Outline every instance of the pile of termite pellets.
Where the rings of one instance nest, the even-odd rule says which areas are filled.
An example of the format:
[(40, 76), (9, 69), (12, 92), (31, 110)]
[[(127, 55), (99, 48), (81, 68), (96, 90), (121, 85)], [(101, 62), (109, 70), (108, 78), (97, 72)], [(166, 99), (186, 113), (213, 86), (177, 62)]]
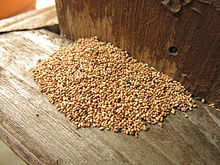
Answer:
[(125, 51), (109, 43), (99, 41), (95, 38), (83, 38), (78, 40), (67, 48), (63, 48), (54, 53), (48, 58), (39, 62), (33, 71), (33, 77), (39, 86), (40, 91), (46, 93), (50, 102), (56, 104), (56, 109), (65, 115), (71, 122), (75, 124), (77, 128), (84, 127), (99, 127), (100, 130), (111, 130), (115, 132), (123, 132), (128, 135), (134, 135), (137, 137), (141, 130), (147, 131), (150, 124), (158, 124), (161, 126), (164, 119), (168, 114), (175, 114), (177, 110), (185, 112), (197, 106), (192, 99), (189, 91), (187, 91), (181, 83), (174, 80), (168, 76), (145, 64), (136, 60)]

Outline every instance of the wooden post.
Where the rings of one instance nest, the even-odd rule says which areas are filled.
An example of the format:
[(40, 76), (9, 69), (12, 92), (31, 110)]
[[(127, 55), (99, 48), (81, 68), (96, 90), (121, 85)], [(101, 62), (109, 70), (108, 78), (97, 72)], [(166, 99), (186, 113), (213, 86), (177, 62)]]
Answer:
[(141, 61), (147, 63), (164, 72), (175, 79), (180, 81), (194, 94), (207, 99), (212, 102), (220, 104), (220, 80), (219, 82), (220, 69), (220, 4), (219, 0), (165, 0), (161, 1), (157, 0), (152, 1), (142, 0), (61, 0), (56, 0), (58, 17), (60, 24), (61, 33), (69, 39), (75, 40), (81, 37), (89, 37), (96, 36), (101, 40), (110, 42), (123, 49), (127, 50), (129, 54)]

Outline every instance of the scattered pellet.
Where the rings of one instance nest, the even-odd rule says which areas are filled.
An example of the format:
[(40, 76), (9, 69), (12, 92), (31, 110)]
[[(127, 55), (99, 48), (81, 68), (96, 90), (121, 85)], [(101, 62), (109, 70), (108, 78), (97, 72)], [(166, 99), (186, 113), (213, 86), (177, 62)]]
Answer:
[(175, 109), (172, 109), (171, 112), (171, 114), (175, 114)]
[(208, 107), (215, 108), (215, 104), (213, 103), (211, 103), (207, 105), (210, 106)]
[(198, 106), (195, 104), (191, 107), (196, 108)]
[(187, 114), (183, 115), (186, 117), (184, 118), (188, 118), (188, 115)]
[(39, 64), (41, 61), (41, 59), (37, 59), (36, 64)]
[(37, 113), (34, 114), (36, 115), (34, 116), (39, 117), (39, 114)]
[(185, 111), (192, 110), (196, 105), (192, 99), (189, 91), (187, 91), (181, 83), (158, 71), (154, 68), (149, 66), (129, 56), (127, 52), (109, 43), (101, 42), (94, 38), (83, 38), (78, 40), (67, 48), (63, 48), (52, 54), (49, 58), (40, 61), (33, 71), (33, 78), (39, 86), (40, 92), (45, 92), (48, 96), (49, 102), (53, 103), (57, 102), (56, 109), (60, 112), (79, 128), (84, 127), (99, 127), (100, 130), (111, 130), (117, 133), (122, 132), (128, 135), (133, 135), (137, 137), (140, 130), (148, 130), (150, 124), (158, 124), (162, 127), (162, 123), (167, 115), (176, 113), (176, 111)]
[(163, 128), (163, 124), (161, 123), (157, 124), (162, 128)]
[(99, 130), (103, 131), (105, 128), (104, 127), (100, 127)]

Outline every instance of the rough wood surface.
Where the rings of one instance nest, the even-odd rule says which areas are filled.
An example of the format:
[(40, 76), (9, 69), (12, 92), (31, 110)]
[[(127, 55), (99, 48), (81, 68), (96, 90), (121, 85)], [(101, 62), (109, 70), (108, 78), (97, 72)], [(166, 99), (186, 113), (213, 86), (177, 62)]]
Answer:
[[(189, 118), (185, 118), (183, 113), (179, 112), (175, 115), (171, 115), (165, 119), (165, 127), (152, 126), (150, 130), (146, 132), (141, 132), (138, 138), (120, 133), (116, 133), (105, 131), (101, 131), (95, 128), (84, 128), (77, 130), (75, 126), (56, 110), (54, 105), (50, 104), (47, 100), (47, 96), (39, 92), (36, 84), (32, 79), (31, 70), (33, 69), (35, 60), (41, 57), (46, 57), (59, 48), (68, 45), (71, 41), (64, 39), (57, 35), (44, 30), (38, 30), (34, 31), (12, 32), (0, 35), (0, 135), (0, 139), (4, 142), (28, 164), (127, 164), (154, 165), (163, 164), (168, 165), (175, 164), (179, 165), (188, 164), (193, 164), (206, 165), (204, 164), (217, 165), (220, 161), (220, 114), (214, 109), (210, 109), (206, 105), (199, 103), (200, 108), (188, 113)], [(38, 118), (36, 114), (39, 114)]]
[(6, 19), (4, 19), (0, 20), (0, 33), (18, 30), (23, 30), (36, 29), (44, 27), (53, 27), (58, 26), (58, 21), (57, 17), (56, 8), (55, 6), (51, 6), (46, 8), (34, 10)]
[[(161, 4), (169, 1), (149, 0), (97, 0), (56, 0), (57, 5), (58, 17), (62, 34), (73, 40), (83, 37), (97, 36), (101, 40), (110, 42), (126, 50), (134, 57), (153, 66), (180, 81), (194, 94), (205, 98), (220, 105), (220, 25), (220, 0), (207, 0), (209, 1), (199, 0), (185, 1), (181, 9), (175, 10), (176, 14), (172, 13), (169, 9), (176, 3), (168, 3), (169, 7)], [(177, 49), (177, 55), (170, 55), (169, 50), (174, 45)], [(175, 0), (179, 8), (182, 1)]]

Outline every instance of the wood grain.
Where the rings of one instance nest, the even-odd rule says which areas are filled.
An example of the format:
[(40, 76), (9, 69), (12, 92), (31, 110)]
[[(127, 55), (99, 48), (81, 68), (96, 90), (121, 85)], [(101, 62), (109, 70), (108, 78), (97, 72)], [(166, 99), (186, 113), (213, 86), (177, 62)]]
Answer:
[[(129, 52), (134, 57), (153, 66), (174, 78), (180, 81), (195, 95), (205, 98), (211, 102), (215, 102), (220, 106), (220, 42), (220, 19), (219, 0), (215, 0), (203, 1), (194, 0), (182, 8), (179, 12), (175, 14), (171, 12), (157, 0), (152, 1), (142, 0), (110, 0), (56, 0), (57, 5), (58, 17), (60, 24), (61, 33), (70, 39), (75, 40), (81, 37), (87, 37), (96, 36), (101, 40), (110, 42)], [(178, 53), (176, 56), (171, 55), (168, 51), (171, 46), (176, 46)]]
[[(186, 164), (218, 164), (220, 161), (219, 153), (220, 155), (220, 114), (214, 109), (210, 109), (205, 104), (198, 103), (200, 108), (188, 113), (189, 118), (185, 118), (183, 113), (178, 112), (177, 114), (168, 116), (165, 120), (165, 127), (153, 126), (146, 132), (141, 132), (138, 138), (120, 133), (116, 133), (105, 131), (101, 131), (95, 128), (84, 128), (77, 130), (75, 126), (60, 113), (56, 111), (55, 106), (49, 103), (46, 95), (39, 92), (36, 84), (32, 79), (31, 71), (35, 65), (34, 61), (39, 58), (46, 57), (59, 48), (67, 45), (72, 42), (57, 35), (44, 30), (36, 30), (34, 31), (13, 32), (0, 35), (0, 135), (0, 139), (5, 143), (28, 164), (136, 164), (140, 165), (153, 164), (157, 165), (162, 164), (168, 165), (175, 164), (179, 165)], [(39, 114), (38, 118), (35, 114)]]
[(56, 8), (55, 6), (52, 6), (41, 9), (33, 10), (16, 16), (5, 19), (0, 20), (0, 33), (13, 31), (20, 30), (28, 30), (41, 28), (46, 27), (56, 28), (56, 31), (58, 31), (58, 21), (57, 17)]

